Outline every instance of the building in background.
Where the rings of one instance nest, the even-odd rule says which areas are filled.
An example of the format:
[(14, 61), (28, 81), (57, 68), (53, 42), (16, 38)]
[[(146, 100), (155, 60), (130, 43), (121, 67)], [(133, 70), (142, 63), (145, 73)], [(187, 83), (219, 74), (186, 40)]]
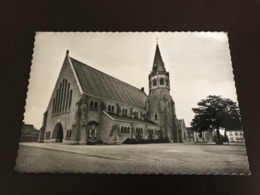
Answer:
[(245, 143), (244, 134), (242, 130), (230, 130), (225, 133), (227, 134), (229, 141), (229, 143)]
[(24, 124), (24, 122), (22, 126), (21, 133), (20, 142), (37, 142), (38, 140), (39, 134), (39, 130), (36, 130), (32, 124)]
[(188, 136), (187, 129), (185, 124), (184, 119), (177, 119), (177, 125), (178, 137), (178, 141), (181, 143), (189, 141)]
[(113, 144), (121, 143), (128, 138), (143, 139), (168, 139), (175, 142), (183, 142), (186, 138), (187, 134), (184, 119), (180, 120), (179, 132), (177, 129), (177, 120), (175, 110), (175, 103), (170, 94), (170, 74), (166, 70), (159, 48), (157, 43), (152, 70), (149, 75), (149, 94), (145, 95), (144, 88), (139, 89), (89, 66), (70, 57), (68, 51), (52, 94), (46, 111), (44, 114), (43, 123), (40, 133), (39, 142), (55, 142), (71, 144), (87, 144), (91, 142), (100, 141)]
[(187, 135), (188, 133), (187, 141), (191, 142), (191, 141), (199, 143), (202, 142), (202, 143), (209, 142), (213, 142), (213, 139), (214, 133), (209, 131), (205, 131), (200, 133), (193, 130), (192, 127), (188, 127), (186, 128), (187, 130)]

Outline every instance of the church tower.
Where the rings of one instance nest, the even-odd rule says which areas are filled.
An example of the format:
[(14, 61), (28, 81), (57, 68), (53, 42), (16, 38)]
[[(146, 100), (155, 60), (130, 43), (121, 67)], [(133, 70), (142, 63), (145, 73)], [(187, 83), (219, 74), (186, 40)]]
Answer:
[(157, 42), (154, 60), (152, 70), (149, 75), (149, 93), (148, 98), (146, 104), (146, 109), (149, 114), (150, 120), (159, 125), (161, 130), (158, 136), (162, 138), (167, 138), (174, 141), (177, 139), (176, 130), (176, 120), (175, 107), (174, 102), (170, 94), (170, 81), (169, 72), (166, 71), (165, 67), (160, 51), (159, 47)]

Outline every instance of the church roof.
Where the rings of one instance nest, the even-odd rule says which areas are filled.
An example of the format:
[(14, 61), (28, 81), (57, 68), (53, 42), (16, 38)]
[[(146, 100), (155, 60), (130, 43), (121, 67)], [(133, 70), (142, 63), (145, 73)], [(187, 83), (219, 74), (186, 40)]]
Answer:
[(111, 113), (106, 113), (109, 115), (115, 120), (127, 122), (136, 123), (141, 123), (150, 125), (154, 125), (158, 126), (157, 124), (151, 121), (146, 119), (144, 120), (137, 118), (133, 118), (126, 116), (119, 116), (115, 114)]
[(129, 105), (141, 108), (144, 108), (147, 96), (142, 90), (135, 87), (111, 76), (89, 66), (70, 57), (69, 57), (75, 70), (77, 76), (82, 89), (84, 93), (91, 95), (110, 100)]
[(158, 45), (157, 43), (155, 54), (153, 66), (153, 72), (161, 71), (165, 71), (164, 63), (161, 56), (160, 50)]

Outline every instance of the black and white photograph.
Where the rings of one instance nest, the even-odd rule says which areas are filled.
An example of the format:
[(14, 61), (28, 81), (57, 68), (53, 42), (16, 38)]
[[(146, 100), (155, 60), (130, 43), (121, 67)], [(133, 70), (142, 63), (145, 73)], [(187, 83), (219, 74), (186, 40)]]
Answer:
[(15, 171), (21, 173), (86, 173), (109, 174), (129, 174), (234, 175), (250, 175), (244, 132), (237, 96), (232, 66), (227, 32), (36, 32), (32, 60), (24, 117), (16, 162)]

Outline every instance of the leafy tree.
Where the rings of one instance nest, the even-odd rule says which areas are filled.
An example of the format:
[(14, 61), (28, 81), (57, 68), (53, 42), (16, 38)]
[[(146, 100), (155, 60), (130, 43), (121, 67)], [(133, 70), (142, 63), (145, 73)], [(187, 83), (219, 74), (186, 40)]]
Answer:
[[(219, 144), (223, 144), (223, 139), (221, 139), (219, 128), (225, 128), (225, 130), (237, 129), (241, 129), (241, 118), (239, 113), (239, 109), (236, 104), (237, 103), (227, 98), (223, 98), (220, 96), (211, 95), (207, 97), (207, 98), (200, 101), (197, 108), (192, 108), (195, 114), (195, 116), (191, 123), (192, 128), (196, 131), (202, 133), (200, 132), (207, 131), (212, 131), (216, 130), (217, 138), (216, 143)], [(226, 135), (226, 130), (225, 132), (225, 137)]]

